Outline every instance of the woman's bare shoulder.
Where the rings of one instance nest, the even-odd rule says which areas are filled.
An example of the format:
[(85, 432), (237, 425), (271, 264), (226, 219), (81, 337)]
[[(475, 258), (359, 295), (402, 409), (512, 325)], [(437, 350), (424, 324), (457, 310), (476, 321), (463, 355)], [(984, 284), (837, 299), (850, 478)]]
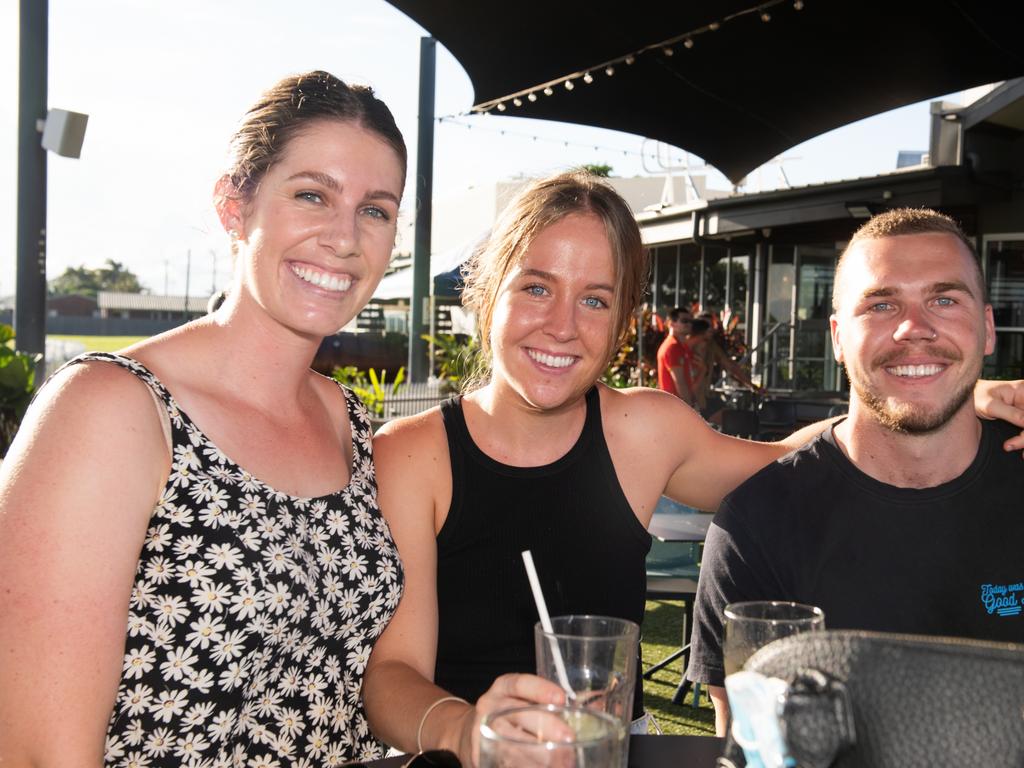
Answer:
[(403, 462), (428, 463), (440, 450), (447, 454), (447, 439), (439, 405), (415, 415), (393, 419), (382, 426), (375, 435), (373, 442), (375, 462), (402, 460)]
[(687, 420), (692, 417), (699, 418), (693, 410), (676, 396), (661, 390), (645, 387), (634, 387), (618, 389), (609, 387), (600, 384), (602, 412), (616, 417), (648, 420), (679, 419)]
[(107, 412), (111, 415), (132, 415), (133, 408), (144, 407), (153, 408), (150, 387), (138, 376), (119, 364), (98, 360), (83, 360), (67, 366), (51, 376), (40, 389), (32, 405), (32, 411), (47, 413), (54, 408), (73, 408), (87, 416), (91, 413)]

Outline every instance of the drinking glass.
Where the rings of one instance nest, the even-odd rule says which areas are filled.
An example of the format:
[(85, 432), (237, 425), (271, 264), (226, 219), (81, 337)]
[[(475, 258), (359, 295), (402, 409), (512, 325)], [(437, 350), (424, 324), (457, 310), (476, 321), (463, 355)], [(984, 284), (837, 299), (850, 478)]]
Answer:
[(485, 716), (480, 725), (480, 768), (625, 768), (625, 751), (626, 729), (618, 719), (606, 713), (571, 707), (534, 705), (495, 712)]
[(825, 626), (824, 612), (818, 607), (793, 602), (777, 601), (753, 601), (727, 604), (725, 614), (723, 652), (726, 677), (742, 669), (745, 662), (756, 651), (774, 640), (803, 632), (823, 630)]
[[(570, 688), (569, 704), (608, 713), (619, 719), (628, 729), (632, 715), (632, 706), (637, 673), (639, 626), (630, 620), (602, 616), (568, 615), (551, 618), (552, 633), (545, 632), (539, 621), (535, 626), (536, 669), (539, 676)], [(564, 665), (564, 681), (558, 664)]]

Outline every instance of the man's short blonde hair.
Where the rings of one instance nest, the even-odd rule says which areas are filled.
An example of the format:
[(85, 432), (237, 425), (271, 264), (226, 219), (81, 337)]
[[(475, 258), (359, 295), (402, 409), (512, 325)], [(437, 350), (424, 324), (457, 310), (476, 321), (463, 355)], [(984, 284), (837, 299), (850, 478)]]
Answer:
[(877, 215), (871, 218), (854, 233), (840, 257), (837, 263), (833, 284), (832, 306), (834, 311), (838, 310), (838, 298), (842, 272), (846, 257), (854, 245), (863, 240), (879, 239), (904, 235), (927, 234), (945, 234), (953, 236), (963, 244), (972, 258), (981, 292), (982, 299), (987, 302), (987, 293), (979, 259), (973, 242), (965, 234), (957, 222), (949, 216), (928, 208), (897, 208)]

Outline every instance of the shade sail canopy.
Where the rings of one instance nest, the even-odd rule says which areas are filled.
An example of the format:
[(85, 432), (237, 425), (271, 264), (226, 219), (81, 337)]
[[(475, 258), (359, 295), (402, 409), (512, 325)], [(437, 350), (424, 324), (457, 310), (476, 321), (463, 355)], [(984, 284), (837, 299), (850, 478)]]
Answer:
[[(971, 87), (1024, 75), (1024, 4), (1016, 0), (777, 0), (758, 4), (748, 0), (692, 0), (680, 2), (645, 0), (607, 5), (587, 0), (484, 2), (477, 0), (389, 0), (431, 33), (458, 59), (473, 81), (476, 105), (490, 105), (494, 114), (555, 120), (614, 129), (656, 139), (697, 154), (734, 181), (793, 146), (829, 130), (884, 111)], [(564, 77), (571, 76), (572, 90), (565, 88)], [(550, 84), (551, 96), (543, 95), (543, 84)]]

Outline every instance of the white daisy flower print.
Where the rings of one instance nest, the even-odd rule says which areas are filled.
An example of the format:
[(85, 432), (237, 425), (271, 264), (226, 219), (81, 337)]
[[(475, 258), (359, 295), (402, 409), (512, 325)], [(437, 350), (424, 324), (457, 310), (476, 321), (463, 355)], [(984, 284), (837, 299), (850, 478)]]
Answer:
[(198, 610), (221, 612), (228, 606), (233, 591), (229, 585), (207, 581), (197, 589), (193, 591), (190, 602), (195, 605)]
[(258, 611), (262, 609), (263, 603), (259, 591), (253, 588), (248, 588), (239, 592), (231, 598), (231, 604), (228, 611), (240, 620), (243, 620), (255, 616)]
[(151, 702), (153, 695), (153, 690), (149, 685), (139, 684), (125, 691), (121, 697), (121, 711), (127, 713), (130, 717), (135, 717), (147, 711)]
[(189, 613), (185, 600), (176, 595), (166, 595), (155, 600), (155, 604), (153, 607), (154, 614), (159, 622), (169, 624), (173, 626), (186, 619)]
[(345, 557), (342, 563), (342, 573), (348, 577), (350, 581), (354, 581), (362, 578), (366, 575), (367, 569), (367, 558), (352, 551), (350, 551)]
[(157, 552), (161, 552), (170, 544), (172, 537), (169, 524), (163, 523), (149, 528), (145, 541), (145, 548)]
[(167, 654), (166, 660), (161, 664), (160, 669), (164, 679), (172, 680), (177, 682), (191, 677), (194, 670), (194, 664), (198, 662), (198, 658), (191, 647), (179, 647)]
[(186, 690), (179, 690), (175, 691), (161, 691), (150, 706), (150, 711), (156, 721), (168, 723), (183, 712), (188, 700), (188, 694)]
[(210, 613), (206, 613), (189, 625), (192, 630), (186, 637), (190, 644), (205, 650), (213, 643), (219, 642), (226, 625), (220, 618)]
[(214, 675), (209, 669), (201, 669), (192, 672), (188, 681), (189, 687), (201, 694), (205, 695), (210, 693), (214, 683)]
[(210, 746), (203, 733), (189, 733), (184, 735), (179, 738), (174, 750), (175, 756), (187, 761), (199, 757)]
[(160, 758), (167, 754), (173, 747), (176, 740), (170, 730), (166, 728), (157, 728), (147, 737), (144, 749), (146, 754), (151, 757)]
[(244, 642), (246, 637), (243, 632), (235, 631), (227, 632), (215, 645), (211, 655), (213, 659), (218, 665), (232, 660), (241, 656), (245, 648)]
[(206, 555), (206, 559), (219, 569), (224, 568), (231, 570), (238, 567), (243, 561), (243, 556), (240, 550), (228, 544), (216, 544), (209, 547)]
[(126, 679), (140, 679), (153, 668), (156, 658), (156, 654), (148, 645), (144, 645), (141, 649), (131, 649), (124, 659), (123, 670), (123, 674)]
[(190, 559), (177, 566), (177, 579), (179, 583), (187, 584), (190, 588), (195, 589), (215, 574), (215, 569), (200, 559)]
[(218, 680), (219, 685), (226, 690), (231, 690), (242, 685), (248, 676), (248, 666), (235, 662), (228, 665), (227, 669), (221, 674)]
[(174, 545), (174, 553), (179, 559), (193, 556), (199, 552), (203, 545), (204, 539), (202, 535), (186, 535), (178, 538)]
[(104, 750), (104, 763), (112, 763), (121, 758), (124, 754), (124, 746), (120, 738), (116, 735), (108, 734), (105, 741)]

